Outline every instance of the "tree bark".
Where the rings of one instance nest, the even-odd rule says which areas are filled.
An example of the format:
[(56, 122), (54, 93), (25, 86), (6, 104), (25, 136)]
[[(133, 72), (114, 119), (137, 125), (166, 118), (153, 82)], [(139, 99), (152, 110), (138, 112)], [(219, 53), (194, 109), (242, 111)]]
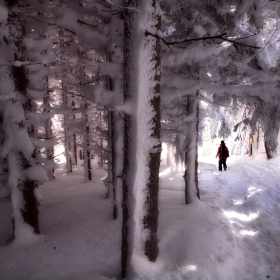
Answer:
[[(49, 139), (53, 137), (53, 131), (52, 122), (51, 118), (48, 118), (45, 125), (45, 135), (47, 139)], [(54, 147), (52, 147), (46, 149), (46, 156), (48, 160), (54, 163)], [(52, 181), (55, 179), (55, 170), (53, 169), (47, 171), (47, 175), (49, 180)], [(44, 105), (49, 107), (50, 105), (50, 103), (49, 98), (50, 100), (49, 93), (48, 93), (47, 97), (43, 100)], [(49, 112), (48, 110), (44, 109), (44, 112)]]
[[(90, 131), (88, 121), (88, 117), (87, 112), (85, 112), (83, 114), (83, 126), (84, 130), (83, 141), (83, 147), (84, 165), (84, 170), (85, 180), (86, 182), (90, 180), (92, 180), (91, 163), (90, 147), (89, 134)], [(86, 111), (88, 106), (86, 102), (86, 100), (84, 106), (85, 110)]]
[(193, 121), (189, 125), (189, 129), (190, 133), (186, 136), (185, 155), (185, 172), (184, 176), (185, 184), (185, 201), (187, 205), (192, 202), (194, 195), (194, 189), (195, 191), (195, 196), (200, 197), (198, 183), (198, 176), (197, 172), (198, 166), (198, 138), (199, 116), (199, 103), (196, 96), (191, 96), (193, 97), (188, 96), (187, 103), (188, 101), (187, 109), (187, 113), (193, 115)]
[[(151, 100), (151, 106), (156, 115), (153, 118), (150, 122), (152, 125), (152, 130), (151, 137), (158, 140), (158, 144), (153, 146), (153, 151), (149, 153), (149, 169), (150, 175), (147, 184), (148, 193), (147, 194), (145, 203), (147, 207), (147, 213), (144, 217), (144, 228), (147, 229), (149, 234), (145, 242), (145, 253), (150, 261), (156, 261), (158, 254), (159, 249), (158, 246), (158, 237), (157, 233), (158, 223), (158, 217), (159, 213), (158, 206), (159, 177), (160, 162), (161, 150), (161, 144), (160, 140), (161, 134), (161, 114), (160, 110), (161, 106), (160, 99), (160, 82), (161, 74), (160, 76), (161, 65), (160, 48), (161, 50), (160, 39), (155, 39), (150, 37), (145, 39), (153, 41), (154, 53), (152, 63), (155, 63), (155, 70), (153, 79), (156, 83), (153, 90), (153, 96)], [(155, 15), (157, 23), (155, 26), (156, 30), (161, 30), (161, 19), (159, 15)], [(155, 8), (158, 2), (154, 0), (153, 3), (153, 8), (157, 9)]]
[[(64, 114), (64, 135), (65, 149), (66, 165), (66, 169), (67, 173), (71, 173), (72, 171), (72, 163), (71, 150), (70, 133), (69, 135), (68, 121), (67, 123), (68, 118), (67, 114)], [(63, 92), (63, 105), (65, 109), (68, 108), (67, 92)], [(62, 87), (63, 89), (63, 84)]]
[(112, 111), (108, 111), (108, 126), (109, 138), (108, 142), (110, 150), (109, 156), (108, 173), (109, 187), (108, 185), (109, 191), (109, 196), (110, 198), (112, 194), (113, 208), (113, 216), (114, 220), (117, 219), (118, 213), (117, 200), (116, 195), (117, 197), (116, 190), (116, 184), (115, 180), (116, 176), (115, 169), (116, 169), (115, 156), (115, 131), (114, 116)]
[[(77, 148), (77, 138), (75, 130), (73, 133), (72, 139), (73, 138), (72, 140), (73, 144), (73, 148), (72, 163), (73, 165), (77, 165), (78, 163)], [(72, 107), (74, 110), (75, 106), (75, 102), (73, 99), (72, 103)], [(73, 115), (73, 120), (77, 119), (76, 118), (76, 116), (74, 113)]]
[(279, 115), (278, 110), (279, 112), (278, 105), (274, 105), (276, 101), (272, 100), (268, 105), (267, 103), (267, 120), (264, 127), (264, 139), (265, 149), (267, 157), (267, 159), (270, 159), (276, 156), (277, 152), (278, 142), (277, 143), (279, 127), (279, 123), (276, 116)]
[(126, 277), (127, 273), (129, 259), (129, 255), (132, 245), (130, 244), (129, 237), (130, 232), (129, 225), (129, 219), (131, 215), (129, 207), (129, 191), (131, 182), (129, 182), (130, 158), (131, 145), (130, 136), (130, 131), (132, 126), (131, 119), (129, 115), (125, 114), (124, 117), (124, 147), (123, 170), (123, 187), (122, 185), (123, 190), (122, 213), (122, 219), (123, 217), (122, 226), (122, 236), (121, 253), (122, 275), (123, 278)]
[[(123, 174), (123, 201), (122, 252), (122, 276), (124, 277), (137, 266), (135, 256), (141, 256), (143, 251), (147, 259), (154, 262), (157, 258), (158, 252), (158, 238), (157, 234), (158, 220), (158, 202), (159, 174), (161, 147), (160, 136), (160, 75), (161, 71), (160, 58), (160, 39), (145, 34), (145, 30), (140, 28), (140, 22), (145, 23), (148, 28), (160, 29), (160, 16), (155, 13), (158, 2), (149, 0), (149, 5), (155, 9), (148, 16), (146, 12), (141, 11), (148, 2), (133, 0), (135, 1), (128, 1), (129, 6), (138, 10), (136, 11), (129, 9), (124, 14), (124, 101), (132, 103), (134, 114), (124, 113), (124, 151)], [(137, 60), (141, 57), (150, 57), (146, 68)], [(145, 233), (145, 237), (140, 234), (141, 228)], [(142, 89), (142, 84), (148, 85)]]
[[(114, 112), (112, 111), (108, 111), (108, 145), (109, 149), (108, 164), (108, 178), (109, 182), (108, 187), (108, 197), (112, 197), (113, 209), (113, 219), (116, 220), (118, 216), (117, 190), (116, 169), (116, 158), (115, 137), (115, 121)], [(107, 80), (107, 89), (112, 90), (113, 90), (113, 80), (108, 75)], [(109, 62), (112, 62), (111, 56), (109, 52), (108, 54), (107, 52), (106, 57)]]

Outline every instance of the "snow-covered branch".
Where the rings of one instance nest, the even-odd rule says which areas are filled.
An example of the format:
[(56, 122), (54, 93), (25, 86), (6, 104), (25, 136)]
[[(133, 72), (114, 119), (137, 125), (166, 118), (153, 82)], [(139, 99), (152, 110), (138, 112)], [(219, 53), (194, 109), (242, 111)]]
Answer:
[[(209, 36), (197, 38), (188, 38), (176, 41), (169, 42), (161, 36), (157, 35), (159, 34), (154, 34), (148, 31), (146, 31), (146, 36), (150, 35), (151, 36), (161, 39), (166, 45), (173, 45), (182, 43), (189, 42), (197, 41), (218, 39), (229, 42), (236, 45), (240, 45), (246, 47), (257, 49), (261, 49), (261, 47), (254, 46), (238, 42), (234, 40), (229, 39), (224, 37), (227, 33), (223, 33), (219, 35), (213, 36)], [(239, 38), (240, 41), (243, 38)]]

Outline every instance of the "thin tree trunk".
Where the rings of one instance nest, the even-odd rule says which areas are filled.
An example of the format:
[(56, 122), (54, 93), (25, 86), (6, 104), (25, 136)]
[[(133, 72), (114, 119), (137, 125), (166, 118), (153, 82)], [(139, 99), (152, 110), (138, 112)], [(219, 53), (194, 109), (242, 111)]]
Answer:
[(175, 163), (176, 171), (179, 171), (180, 163), (180, 148), (179, 143), (180, 145), (179, 137), (180, 136), (176, 135), (174, 143), (175, 147), (175, 155), (174, 153)]
[[(70, 137), (69, 133), (68, 122), (67, 123), (68, 118), (67, 114), (64, 114), (64, 129), (65, 147), (66, 166), (67, 173), (71, 173), (72, 171), (72, 166), (71, 149)], [(63, 105), (65, 109), (68, 108), (67, 93), (63, 91)], [(63, 89), (63, 84), (62, 87)]]
[(198, 181), (198, 151), (199, 133), (199, 115), (200, 111), (199, 106), (199, 101), (197, 101), (196, 110), (196, 138), (195, 143), (196, 141), (195, 150), (195, 171), (194, 169), (195, 175), (195, 186), (197, 198), (200, 199), (200, 193)]
[[(77, 139), (76, 134), (77, 133), (73, 132), (73, 148), (72, 161), (73, 165), (77, 165), (78, 161), (77, 150)], [(75, 102), (73, 99), (72, 104), (72, 108), (75, 108)], [(73, 115), (73, 120), (77, 119), (76, 118), (76, 116), (74, 113)]]
[(185, 172), (184, 176), (185, 184), (185, 200), (186, 204), (191, 203), (194, 196), (194, 189), (195, 191), (195, 196), (200, 197), (198, 183), (198, 176), (197, 172), (198, 168), (198, 138), (199, 116), (199, 103), (196, 96), (192, 97), (188, 96), (188, 100), (187, 111), (188, 114), (192, 114), (194, 118), (193, 122), (189, 124), (189, 131), (196, 133), (189, 133), (186, 138), (185, 159)]
[(73, 134), (73, 151), (74, 165), (77, 165), (78, 163), (78, 158), (77, 153), (78, 155), (77, 150), (77, 137), (75, 131)]
[[(85, 180), (86, 182), (90, 180), (92, 180), (91, 163), (91, 157), (89, 149), (90, 149), (89, 132), (90, 132), (89, 127), (88, 120), (88, 116), (86, 112), (85, 112), (83, 116), (83, 125), (84, 129), (83, 144), (84, 165), (84, 170)], [(87, 104), (85, 100), (84, 108), (85, 106), (85, 110), (87, 110)]]
[(84, 158), (82, 148), (79, 152), (79, 156), (80, 160), (83, 160)]
[(267, 159), (271, 159), (272, 157), (271, 153), (266, 140), (264, 140), (265, 151), (266, 153)]
[(109, 197), (111, 197), (111, 192), (112, 194), (113, 208), (113, 219), (117, 219), (118, 210), (117, 207), (116, 193), (115, 176), (116, 178), (115, 169), (115, 149), (114, 136), (115, 132), (114, 128), (114, 119), (113, 112), (109, 110), (108, 115), (108, 126), (109, 138), (108, 142), (110, 149), (109, 158), (108, 171), (109, 187), (108, 185), (109, 191)]
[[(7, 160), (4, 158), (0, 158), (0, 181), (2, 181), (2, 188), (0, 192), (2, 197), (10, 197), (11, 193), (11, 191), (8, 184), (8, 175)], [(5, 138), (5, 136), (3, 124), (3, 116), (1, 113), (0, 118), (0, 143), (3, 143)]]
[[(90, 144), (90, 130), (87, 109), (88, 111), (88, 104), (86, 100), (87, 99), (82, 100), (82, 106), (84, 107), (83, 114), (82, 119), (83, 117), (83, 150), (80, 154), (80, 155), (84, 160), (84, 172), (85, 182), (87, 182), (92, 179), (91, 163)], [(82, 66), (80, 69), (80, 83), (82, 84), (84, 81), (84, 69)]]
[[(109, 149), (108, 164), (108, 178), (109, 182), (108, 187), (108, 198), (112, 197), (113, 207), (113, 216), (114, 220), (116, 220), (118, 215), (117, 194), (116, 189), (116, 176), (115, 147), (115, 129), (114, 112), (112, 111), (108, 111), (108, 145)], [(112, 79), (108, 76), (107, 81), (107, 87), (109, 90), (113, 90), (113, 83)], [(111, 62), (110, 54), (107, 54), (107, 59)]]
[(129, 186), (132, 182), (129, 182), (129, 172), (131, 164), (130, 161), (130, 154), (132, 141), (131, 143), (130, 138), (130, 131), (132, 126), (131, 119), (130, 115), (124, 114), (124, 147), (123, 170), (123, 190), (122, 213), (123, 218), (122, 225), (122, 237), (121, 252), (122, 274), (122, 278), (126, 277), (127, 273), (129, 258), (129, 254), (131, 249), (130, 246), (132, 246), (129, 241), (129, 237), (130, 232), (129, 227), (129, 219), (131, 215), (129, 207)]
[(167, 166), (172, 168), (172, 171), (175, 165), (174, 151), (173, 144), (169, 143), (166, 143), (167, 147)]
[(259, 150), (259, 146), (260, 136), (260, 126), (258, 123), (257, 134), (256, 142), (256, 146), (257, 152)]
[[(45, 125), (45, 134), (47, 139), (49, 139), (53, 137), (52, 121), (51, 118), (48, 118)], [(48, 160), (52, 162), (54, 162), (54, 147), (51, 147), (46, 149), (46, 155)], [(49, 180), (52, 181), (55, 179), (55, 170), (53, 169), (47, 171), (47, 175)], [(49, 97), (49, 92), (46, 98), (44, 98), (43, 102), (45, 106), (50, 106)], [(48, 110), (44, 109), (45, 112)]]

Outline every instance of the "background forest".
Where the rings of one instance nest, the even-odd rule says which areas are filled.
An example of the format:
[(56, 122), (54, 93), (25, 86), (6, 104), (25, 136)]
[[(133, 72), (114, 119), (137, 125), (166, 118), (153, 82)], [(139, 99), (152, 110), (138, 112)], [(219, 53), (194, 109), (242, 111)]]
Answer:
[[(159, 175), (164, 150), (167, 165), (183, 173), (184, 185), (184, 198), (186, 205), (197, 203), (200, 197), (200, 190), (198, 182), (198, 158), (210, 155), (222, 138), (229, 144), (230, 155), (255, 155), (264, 151), (267, 159), (277, 158), (280, 111), (279, 106), (279, 2), (267, 0), (109, 0), (36, 0), (1, 0), (0, 5), (0, 117), (1, 127), (0, 164), (1, 175), (0, 196), (6, 201), (11, 199), (12, 213), (13, 242), (24, 242), (30, 238), (41, 234), (39, 208), (41, 198), (40, 187), (45, 183), (55, 181), (60, 174), (61, 166), (65, 166), (67, 173), (83, 172), (86, 184), (101, 178), (106, 188), (106, 198), (112, 203), (110, 207), (112, 220), (121, 221), (121, 243), (120, 249), (121, 276), (125, 277), (136, 272), (139, 258), (154, 262), (158, 259)], [(92, 171), (96, 166), (105, 173), (101, 177)]]

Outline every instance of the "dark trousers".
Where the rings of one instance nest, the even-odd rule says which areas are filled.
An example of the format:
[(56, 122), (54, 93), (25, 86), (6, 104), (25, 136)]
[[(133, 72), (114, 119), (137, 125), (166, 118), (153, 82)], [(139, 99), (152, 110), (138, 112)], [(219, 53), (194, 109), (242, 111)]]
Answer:
[(222, 165), (224, 168), (225, 171), (227, 167), (226, 163), (226, 159), (219, 159), (219, 170), (222, 171)]

